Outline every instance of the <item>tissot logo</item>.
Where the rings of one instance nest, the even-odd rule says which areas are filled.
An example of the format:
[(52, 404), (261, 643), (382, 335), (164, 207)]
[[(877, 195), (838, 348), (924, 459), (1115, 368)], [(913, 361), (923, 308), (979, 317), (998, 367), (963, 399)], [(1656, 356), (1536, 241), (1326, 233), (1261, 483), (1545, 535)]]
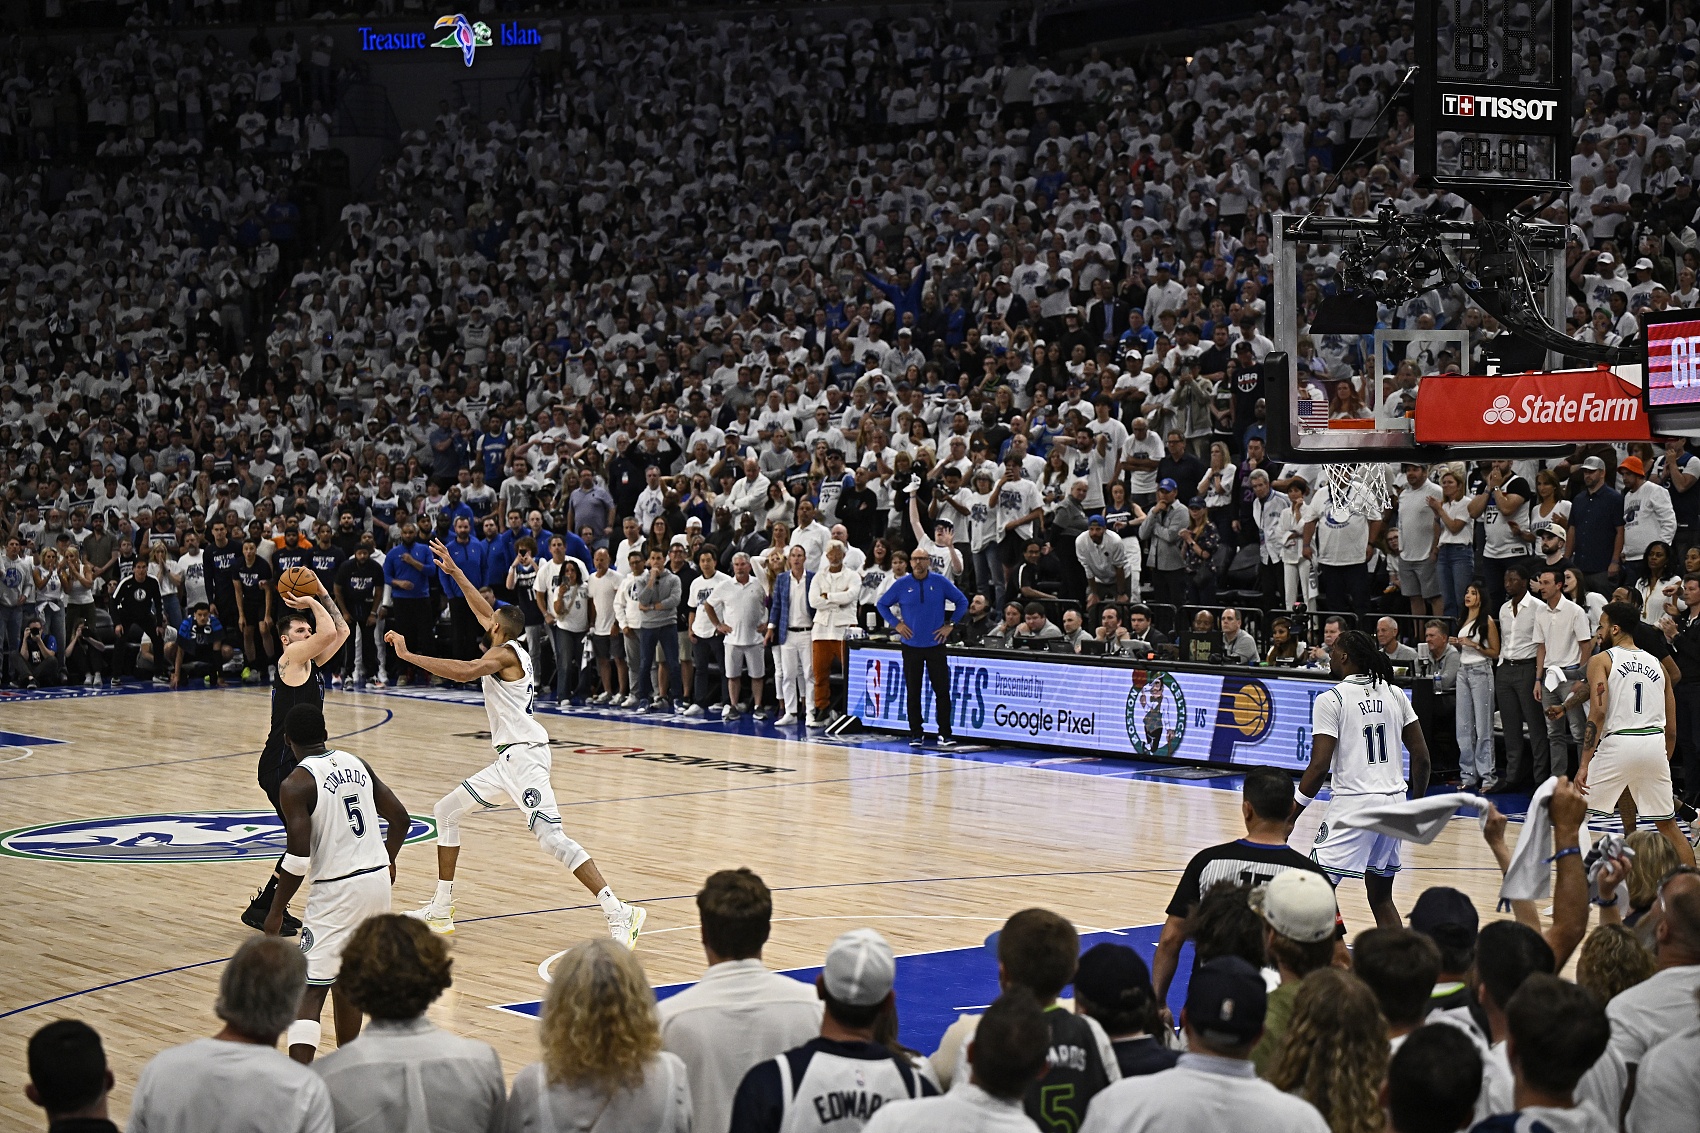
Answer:
[(1555, 121), (1558, 103), (1556, 99), (1543, 99), (1442, 93), (1441, 98), (1443, 115), (1450, 117), (1551, 122)]

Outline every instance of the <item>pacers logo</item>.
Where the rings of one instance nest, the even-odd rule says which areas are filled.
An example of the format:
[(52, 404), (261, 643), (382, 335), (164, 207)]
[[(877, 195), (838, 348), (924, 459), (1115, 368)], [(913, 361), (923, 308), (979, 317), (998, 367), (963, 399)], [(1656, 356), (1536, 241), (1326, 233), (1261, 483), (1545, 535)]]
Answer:
[[(33, 826), (0, 833), (0, 854), (51, 860), (109, 863), (139, 863), (206, 862), (274, 858), (285, 852), (286, 840), (283, 822), (271, 811), (240, 811), (236, 812), (192, 812), (95, 818)], [(411, 843), (434, 837), (436, 824), (430, 819), (413, 815), (407, 840)]]
[(1185, 738), (1187, 723), (1187, 707), (1184, 692), (1171, 673), (1139, 669), (1134, 671), (1130, 690), (1125, 705), (1125, 723), (1128, 737), (1135, 754), (1143, 758), (1166, 759), (1175, 755)]
[(522, 797), (522, 804), (525, 809), (536, 809), (541, 801), (541, 792), (535, 787), (525, 788)]
[(1274, 723), (1274, 702), (1267, 684), (1253, 677), (1231, 676), (1224, 679), (1219, 700), (1209, 755), (1211, 761), (1232, 762), (1235, 748), (1242, 744), (1249, 746), (1258, 744), (1267, 737)]

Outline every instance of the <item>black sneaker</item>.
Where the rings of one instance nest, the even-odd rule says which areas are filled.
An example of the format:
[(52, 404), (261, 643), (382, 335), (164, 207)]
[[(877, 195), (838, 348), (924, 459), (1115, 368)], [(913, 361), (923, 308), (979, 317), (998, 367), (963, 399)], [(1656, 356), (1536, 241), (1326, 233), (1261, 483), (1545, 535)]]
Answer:
[(922, 749), (924, 746), (924, 739), (920, 737), (910, 738), (908, 745), (914, 749)]
[(1696, 822), (1697, 814), (1696, 807), (1685, 800), (1677, 799), (1675, 805), (1676, 817), (1682, 821), (1692, 823)]
[[(241, 922), (257, 931), (264, 931), (265, 922), (270, 910), (270, 904), (261, 905), (255, 900), (246, 909), (241, 917)], [(302, 926), (301, 920), (286, 911), (280, 935), (286, 937), (293, 937), (299, 934)]]

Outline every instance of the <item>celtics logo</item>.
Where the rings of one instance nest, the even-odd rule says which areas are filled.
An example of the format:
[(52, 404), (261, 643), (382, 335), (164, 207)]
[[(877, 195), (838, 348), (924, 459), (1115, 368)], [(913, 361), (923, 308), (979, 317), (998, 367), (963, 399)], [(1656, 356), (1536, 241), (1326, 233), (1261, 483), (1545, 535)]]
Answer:
[(1125, 704), (1125, 722), (1128, 736), (1136, 756), (1153, 759), (1171, 759), (1179, 749), (1186, 732), (1186, 700), (1181, 686), (1169, 672), (1138, 669), (1133, 672), (1131, 687)]

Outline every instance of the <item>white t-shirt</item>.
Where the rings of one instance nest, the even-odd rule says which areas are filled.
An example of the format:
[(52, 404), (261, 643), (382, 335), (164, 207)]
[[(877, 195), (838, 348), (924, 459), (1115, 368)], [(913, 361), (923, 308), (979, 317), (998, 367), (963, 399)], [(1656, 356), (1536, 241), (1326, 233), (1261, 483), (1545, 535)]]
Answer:
[(177, 558), (174, 569), (183, 576), (183, 602), (185, 611), (197, 604), (209, 601), (204, 564), (204, 551), (198, 550), (192, 553), (186, 553)]
[(697, 638), (712, 638), (716, 632), (714, 623), (704, 608), (704, 601), (710, 601), (717, 589), (733, 577), (718, 571), (711, 577), (700, 576), (692, 581), (687, 598), (687, 606), (693, 613), (690, 624), (690, 632)]
[(1186, 1053), (1172, 1070), (1130, 1078), (1113, 1083), (1094, 1097), (1078, 1133), (1219, 1133), (1224, 1130), (1258, 1129), (1258, 1133), (1327, 1133), (1329, 1125), (1310, 1103), (1257, 1077), (1249, 1062), (1201, 1053)]
[(612, 633), (615, 622), (616, 599), (624, 577), (610, 570), (603, 574), (592, 573), (586, 581), (587, 594), (592, 604), (593, 620), (591, 633), (598, 636), (606, 636)]
[(1312, 735), (1330, 735), (1338, 740), (1333, 755), (1333, 795), (1404, 793), (1406, 786), (1402, 760), (1402, 734), (1405, 727), (1418, 718), (1407, 696), (1401, 689), (1374, 680), (1366, 675), (1349, 676), (1312, 702)]
[(1365, 563), (1368, 544), (1368, 523), (1365, 517), (1353, 512), (1331, 509), (1327, 501), (1327, 493), (1318, 493), (1304, 509), (1303, 516), (1306, 522), (1316, 521), (1313, 546), (1315, 560), (1319, 565), (1336, 566), (1350, 566)]
[(134, 1133), (198, 1133), (211, 1129), (264, 1129), (282, 1133), (335, 1133), (332, 1101), (323, 1080), (309, 1068), (296, 1063), (277, 1048), (206, 1038), (163, 1051), (144, 1067), (135, 1088), (128, 1128)]
[(1024, 540), (1032, 538), (1035, 524), (1031, 521), (1017, 526), (1011, 531), (1005, 532), (1006, 524), (1039, 508), (1042, 502), (1041, 490), (1030, 480), (1023, 479), (1003, 483), (997, 490), (996, 529), (1000, 541), (1006, 534), (1012, 534)]
[[(551, 558), (538, 562), (532, 591), (542, 597), (547, 612), (545, 616), (546, 623), (565, 630), (583, 631), (584, 625), (568, 625), (574, 619), (570, 610), (566, 615), (558, 615), (555, 610), (555, 592), (562, 582), (568, 559), (557, 565)], [(582, 574), (582, 564), (580, 564), (581, 578)]]
[(1434, 552), (1435, 538), (1439, 522), (1427, 500), (1443, 498), (1443, 489), (1431, 480), (1426, 480), (1417, 487), (1406, 486), (1398, 497), (1398, 516), (1401, 559), (1415, 562), (1431, 558)]
[[(1122, 449), (1122, 458), (1161, 460), (1164, 454), (1164, 443), (1153, 430), (1149, 430), (1143, 439), (1130, 433)], [(1131, 471), (1130, 492), (1136, 495), (1153, 495), (1156, 490), (1157, 475), (1156, 468)]]
[(1437, 541), (1440, 546), (1461, 545), (1468, 546), (1473, 544), (1475, 520), (1469, 514), (1469, 498), (1454, 500), (1442, 503), (1442, 512), (1450, 519), (1463, 521), (1462, 526), (1456, 531), (1451, 530), (1445, 523), (1437, 523)]

